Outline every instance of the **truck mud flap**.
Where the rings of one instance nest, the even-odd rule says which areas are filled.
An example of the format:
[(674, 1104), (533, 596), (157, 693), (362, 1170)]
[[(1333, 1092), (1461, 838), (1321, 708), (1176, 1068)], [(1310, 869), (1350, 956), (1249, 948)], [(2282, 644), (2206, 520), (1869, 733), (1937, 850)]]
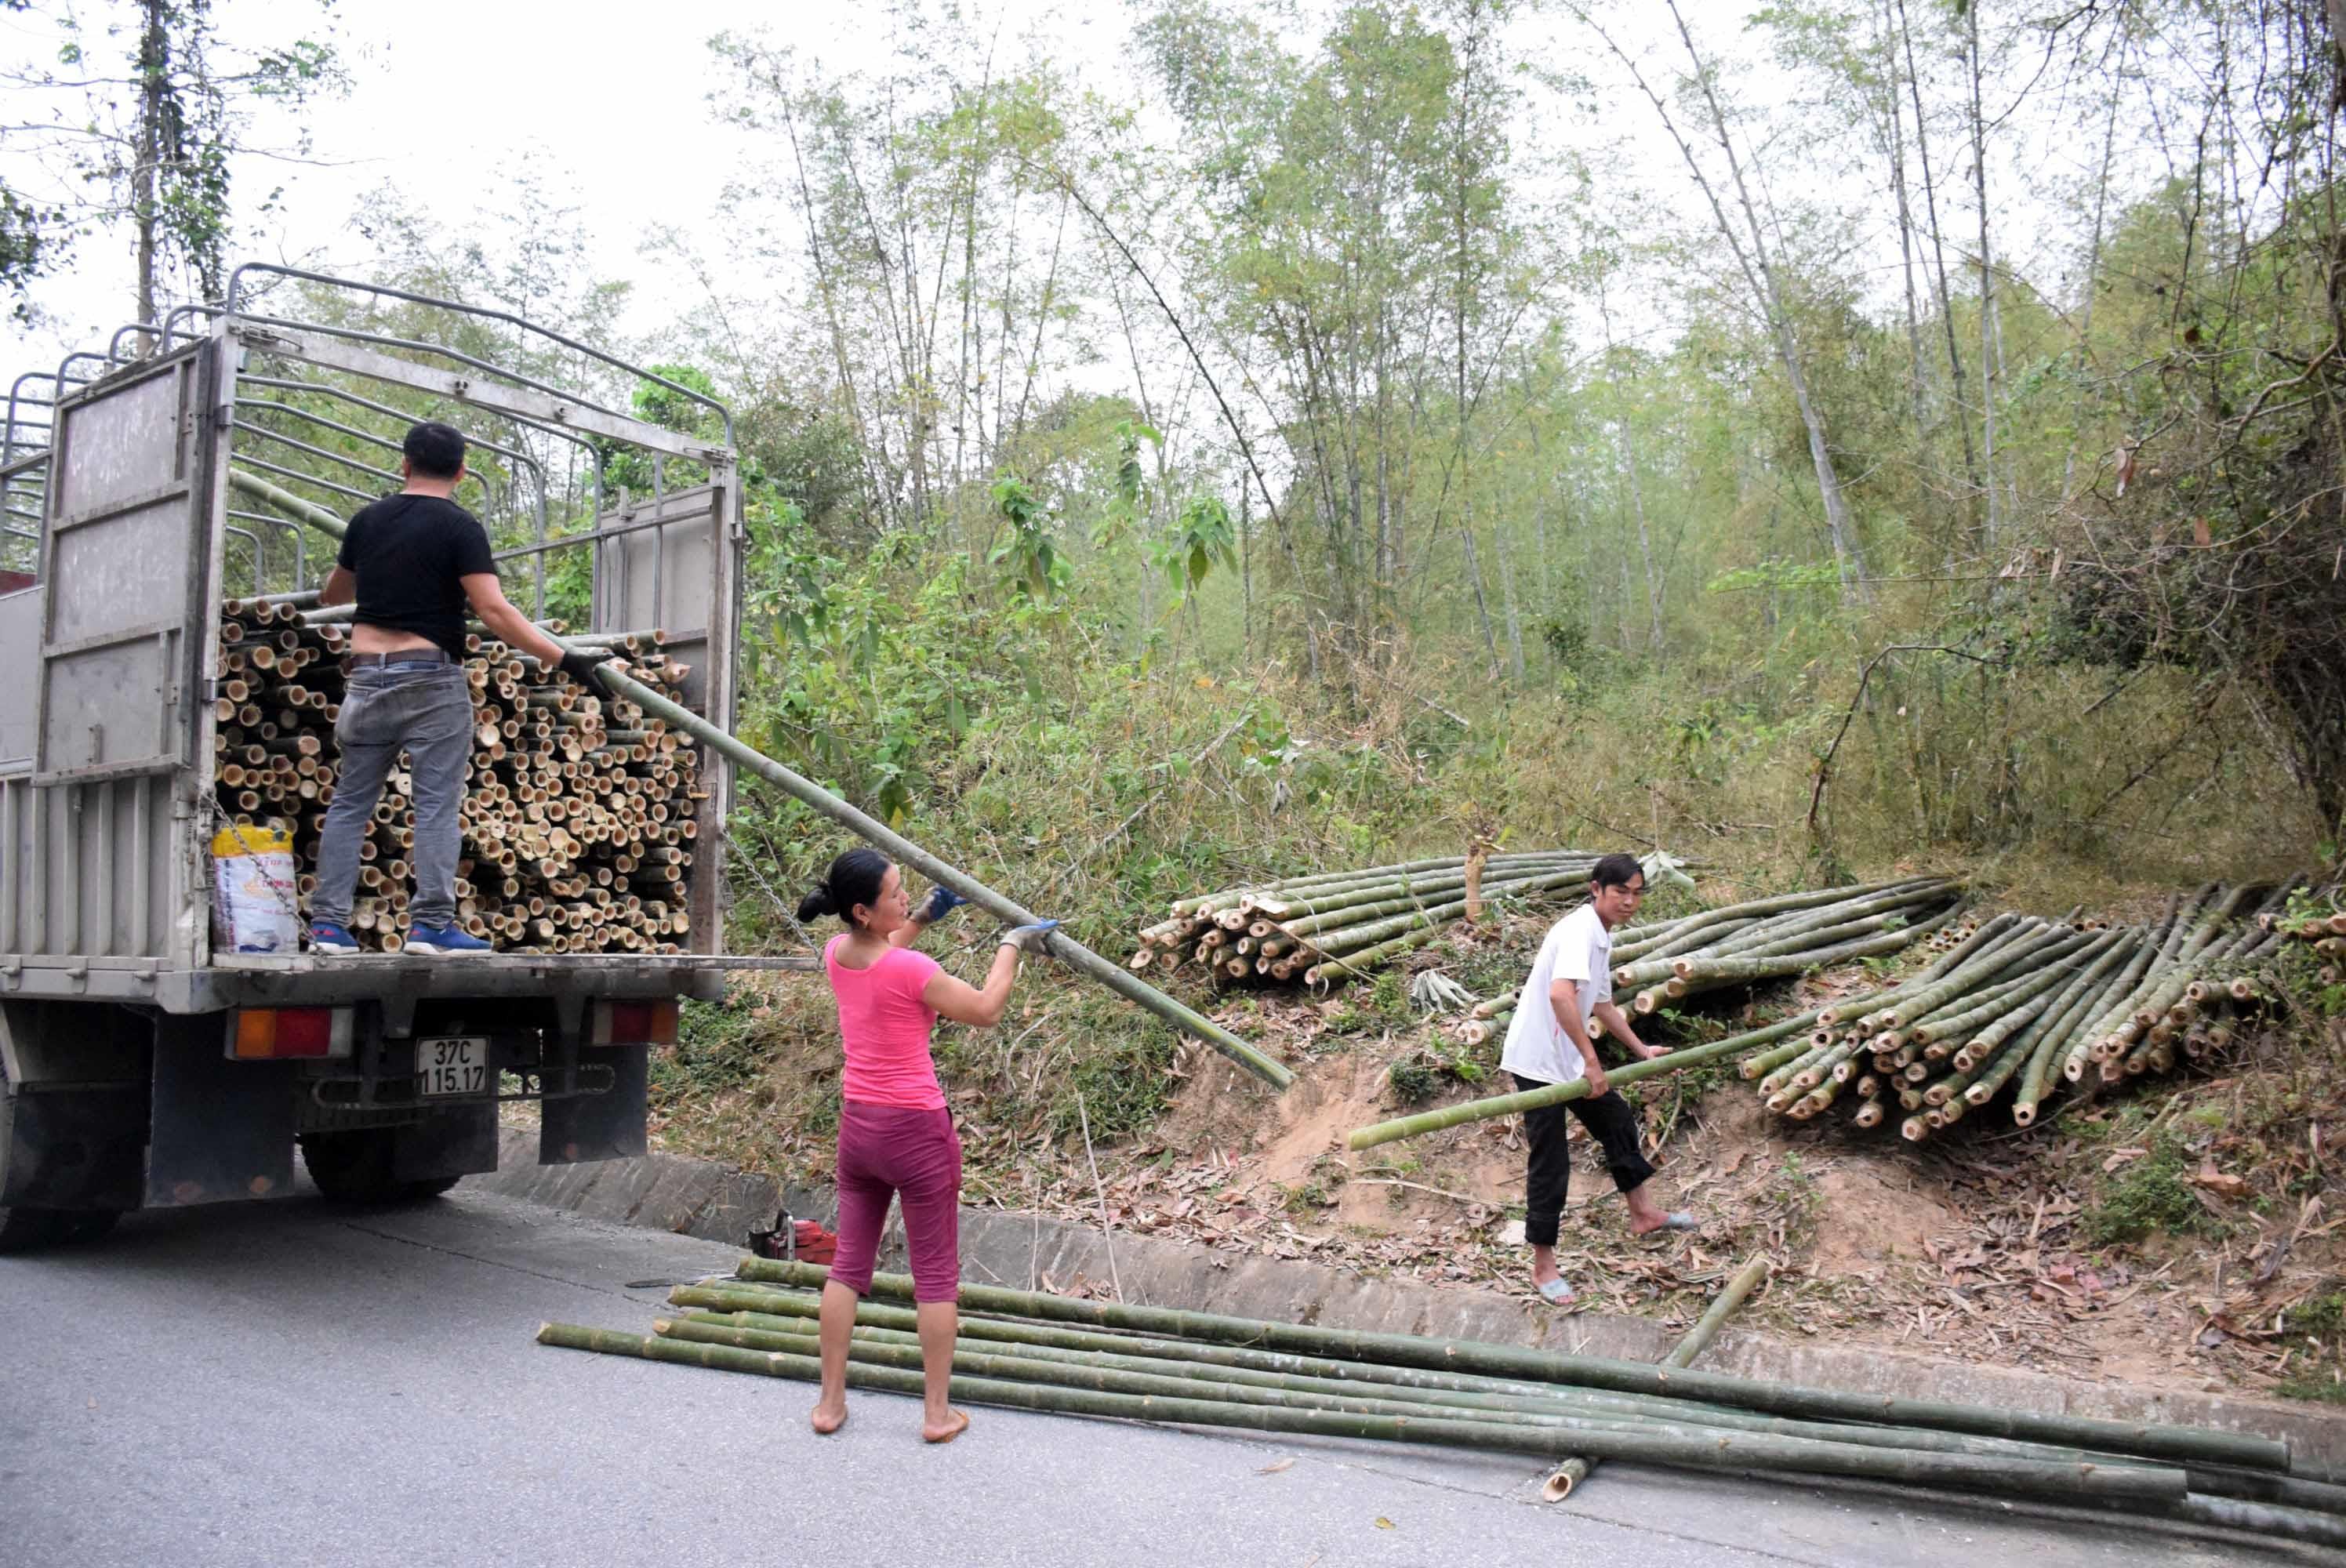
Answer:
[(289, 1062), (239, 1062), (225, 1057), (220, 1015), (158, 1016), (154, 1047), (151, 1132), (148, 1154), (145, 1202), (150, 1207), (175, 1207), (266, 1197), (284, 1194), (292, 1186), (298, 1084), (295, 1064)]
[(600, 1077), (585, 1070), (603, 1066), (613, 1074), (610, 1088), (604, 1094), (550, 1099), (543, 1103), (539, 1162), (545, 1165), (583, 1163), (642, 1156), (647, 1152), (648, 1046), (637, 1044), (604, 1048), (580, 1047), (577, 1055), (583, 1076)]
[(139, 1206), (141, 1162), (145, 1131), (143, 1093), (136, 1088), (48, 1089), (27, 1085), (0, 1097), (0, 1115), (9, 1123), (0, 1135), (0, 1207), (81, 1210), (129, 1210)]
[(423, 1182), (495, 1171), (498, 1164), (497, 1106), (492, 1102), (441, 1109), (417, 1124), (398, 1127), (393, 1136), (392, 1179), (400, 1183)]

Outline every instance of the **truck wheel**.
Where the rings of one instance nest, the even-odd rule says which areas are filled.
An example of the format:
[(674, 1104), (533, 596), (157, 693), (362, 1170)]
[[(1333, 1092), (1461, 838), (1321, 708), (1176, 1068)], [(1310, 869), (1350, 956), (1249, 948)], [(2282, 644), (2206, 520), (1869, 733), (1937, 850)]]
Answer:
[(401, 1182), (393, 1177), (396, 1128), (373, 1128), (347, 1131), (302, 1134), (298, 1140), (305, 1165), (321, 1193), (333, 1202), (355, 1205), (378, 1205), (423, 1201), (442, 1196), (458, 1183), (460, 1176)]
[[(117, 1210), (67, 1210), (32, 1207), (0, 1207), (0, 1254), (21, 1252), (66, 1242), (97, 1238), (111, 1229), (119, 1216)], [(0, 1062), (0, 1192), (8, 1187), (13, 1140), (15, 1092), (7, 1078), (5, 1062)]]
[(58, 1211), (19, 1207), (0, 1208), (0, 1254), (27, 1251), (54, 1244), (66, 1238), (65, 1215)]

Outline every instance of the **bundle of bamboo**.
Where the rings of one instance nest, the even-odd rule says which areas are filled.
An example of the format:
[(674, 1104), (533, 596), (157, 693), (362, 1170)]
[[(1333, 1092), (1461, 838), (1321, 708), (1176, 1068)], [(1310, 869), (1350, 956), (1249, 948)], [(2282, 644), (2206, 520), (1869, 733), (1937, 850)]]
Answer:
[[(557, 952), (677, 952), (690, 928), (687, 891), (693, 858), (699, 753), (687, 738), (629, 702), (602, 697), (500, 643), (474, 636), (464, 669), (474, 699), (474, 743), (463, 809), (464, 848), (457, 881), (459, 924), (501, 949)], [(223, 607), (214, 710), (215, 799), (224, 818), (240, 825), (272, 826), (291, 835), (298, 866), (311, 866), (336, 779), (332, 727), (340, 711), (346, 634), (333, 616), (282, 600), (232, 601)], [(361, 848), (360, 886), (351, 925), (362, 948), (396, 952), (406, 933), (413, 810), (408, 773), (393, 772)], [(600, 638), (627, 658), (639, 678), (663, 688), (680, 687), (689, 670), (661, 653), (658, 632)], [(298, 882), (305, 914), (315, 879), (305, 871)]]
[[(2045, 1095), (2064, 1082), (2087, 1092), (2210, 1054), (2229, 1037), (2229, 1028), (2199, 1022), (2222, 1009), (2257, 1005), (2263, 992), (2252, 971), (2281, 939), (2267, 924), (2234, 919), (2259, 890), (2209, 887), (2150, 926), (2083, 927), (2007, 914), (1989, 921), (1911, 981), (1843, 1001), (1820, 1013), (1813, 1031), (1742, 1064), (1770, 1110), (1803, 1121), (1821, 1115), (1850, 1091), (1859, 1125), (1875, 1126), (1903, 1112), (1896, 1124), (1904, 1138), (1918, 1141), (1985, 1106), (2011, 1084), (2014, 1122), (2031, 1125)], [(2287, 901), (2286, 885), (2264, 899), (2266, 913)]]
[[(2004, 913), (1968, 932), (1946, 926), (1929, 941), (1936, 959), (1918, 973), (1725, 1040), (1608, 1071), (1618, 1084), (1724, 1056), (1736, 1057), (1771, 1112), (1808, 1121), (1848, 1096), (1859, 1126), (1877, 1126), (1902, 1110), (1895, 1125), (1910, 1142), (1957, 1123), (2012, 1086), (2014, 1123), (2031, 1125), (2044, 1099), (2066, 1083), (2083, 1095), (2211, 1054), (2231, 1039), (2224, 1013), (2260, 1006), (2270, 983), (2262, 971), (2293, 930), (2272, 918), (2299, 885), (2293, 881), (2276, 888), (2207, 886), (2147, 927), (2075, 924)], [(1578, 1082), (1472, 1102), (1357, 1129), (1348, 1141), (1356, 1149), (1578, 1097), (1586, 1088)], [(1625, 945), (1639, 954), (1615, 974), (1633, 976), (1677, 940), (1658, 932)], [(1471, 1039), (1486, 1038), (1510, 1013), (1512, 998), (1478, 1004), (1490, 1017), (1465, 1024)], [(1845, 959), (1864, 938), (1808, 951), (1810, 963)], [(1695, 973), (1750, 973), (1747, 958), (1695, 969)], [(1870, 905), (1889, 895), (1867, 889), (1856, 901)], [(2239, 918), (2255, 902), (2258, 919)]]
[[(1603, 1459), (1792, 1475), (1858, 1477), (1989, 1494), (2001, 1507), (2015, 1497), (2094, 1502), (2292, 1539), (2346, 1545), (2346, 1489), (2293, 1474), (2286, 1443), (2236, 1433), (1892, 1398), (1687, 1369), (1685, 1364), (1760, 1273), (1749, 1268), (1666, 1366), (1598, 1359), (1480, 1341), (1440, 1340), (1098, 1302), (991, 1287), (964, 1286), (951, 1390), (955, 1400), (1036, 1410), (1439, 1445), (1530, 1455), (1562, 1465), (1560, 1492)], [(543, 1344), (768, 1376), (813, 1380), (819, 1366), (814, 1324), (823, 1268), (745, 1258), (732, 1279), (675, 1288), (669, 1299), (682, 1313), (656, 1322), (650, 1337), (552, 1323), (538, 1330)], [(913, 1393), (923, 1384), (910, 1278), (882, 1274), (858, 1311), (847, 1364), (850, 1386)]]
[(1613, 983), (1618, 992), (1636, 988), (1632, 1007), (1640, 1015), (1691, 994), (1799, 973), (1821, 965), (1897, 952), (1953, 921), (1962, 896), (1960, 885), (1943, 878), (1927, 877), (1774, 896), (1707, 911), (1668, 924), (1624, 932), (1615, 938)]
[(1470, 890), (1476, 899), (1546, 898), (1572, 894), (1586, 887), (1596, 853), (1556, 850), (1488, 856), (1470, 867), (1468, 858), (1433, 859), (1342, 871), (1321, 872), (1237, 887), (1179, 901), (1165, 921), (1141, 930), (1131, 969), (1173, 972), (1194, 964), (1219, 983), (1330, 984), (1366, 972), (1432, 940), (1468, 911)]

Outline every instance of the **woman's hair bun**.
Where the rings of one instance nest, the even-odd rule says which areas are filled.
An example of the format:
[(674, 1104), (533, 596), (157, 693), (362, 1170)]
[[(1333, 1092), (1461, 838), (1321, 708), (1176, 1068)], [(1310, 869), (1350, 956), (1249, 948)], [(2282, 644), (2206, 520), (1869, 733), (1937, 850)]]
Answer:
[(858, 905), (877, 906), (882, 883), (892, 864), (880, 850), (868, 846), (856, 846), (841, 854), (829, 865), (822, 883), (801, 901), (797, 915), (801, 922), (833, 914), (852, 926), (857, 923), (852, 914)]

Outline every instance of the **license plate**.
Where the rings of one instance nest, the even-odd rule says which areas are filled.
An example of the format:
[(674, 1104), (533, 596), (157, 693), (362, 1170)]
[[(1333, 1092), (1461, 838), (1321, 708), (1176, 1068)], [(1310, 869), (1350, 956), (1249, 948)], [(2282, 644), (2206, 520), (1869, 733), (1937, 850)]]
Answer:
[(488, 1088), (489, 1042), (485, 1037), (439, 1037), (417, 1041), (417, 1069), (423, 1098), (480, 1095)]

